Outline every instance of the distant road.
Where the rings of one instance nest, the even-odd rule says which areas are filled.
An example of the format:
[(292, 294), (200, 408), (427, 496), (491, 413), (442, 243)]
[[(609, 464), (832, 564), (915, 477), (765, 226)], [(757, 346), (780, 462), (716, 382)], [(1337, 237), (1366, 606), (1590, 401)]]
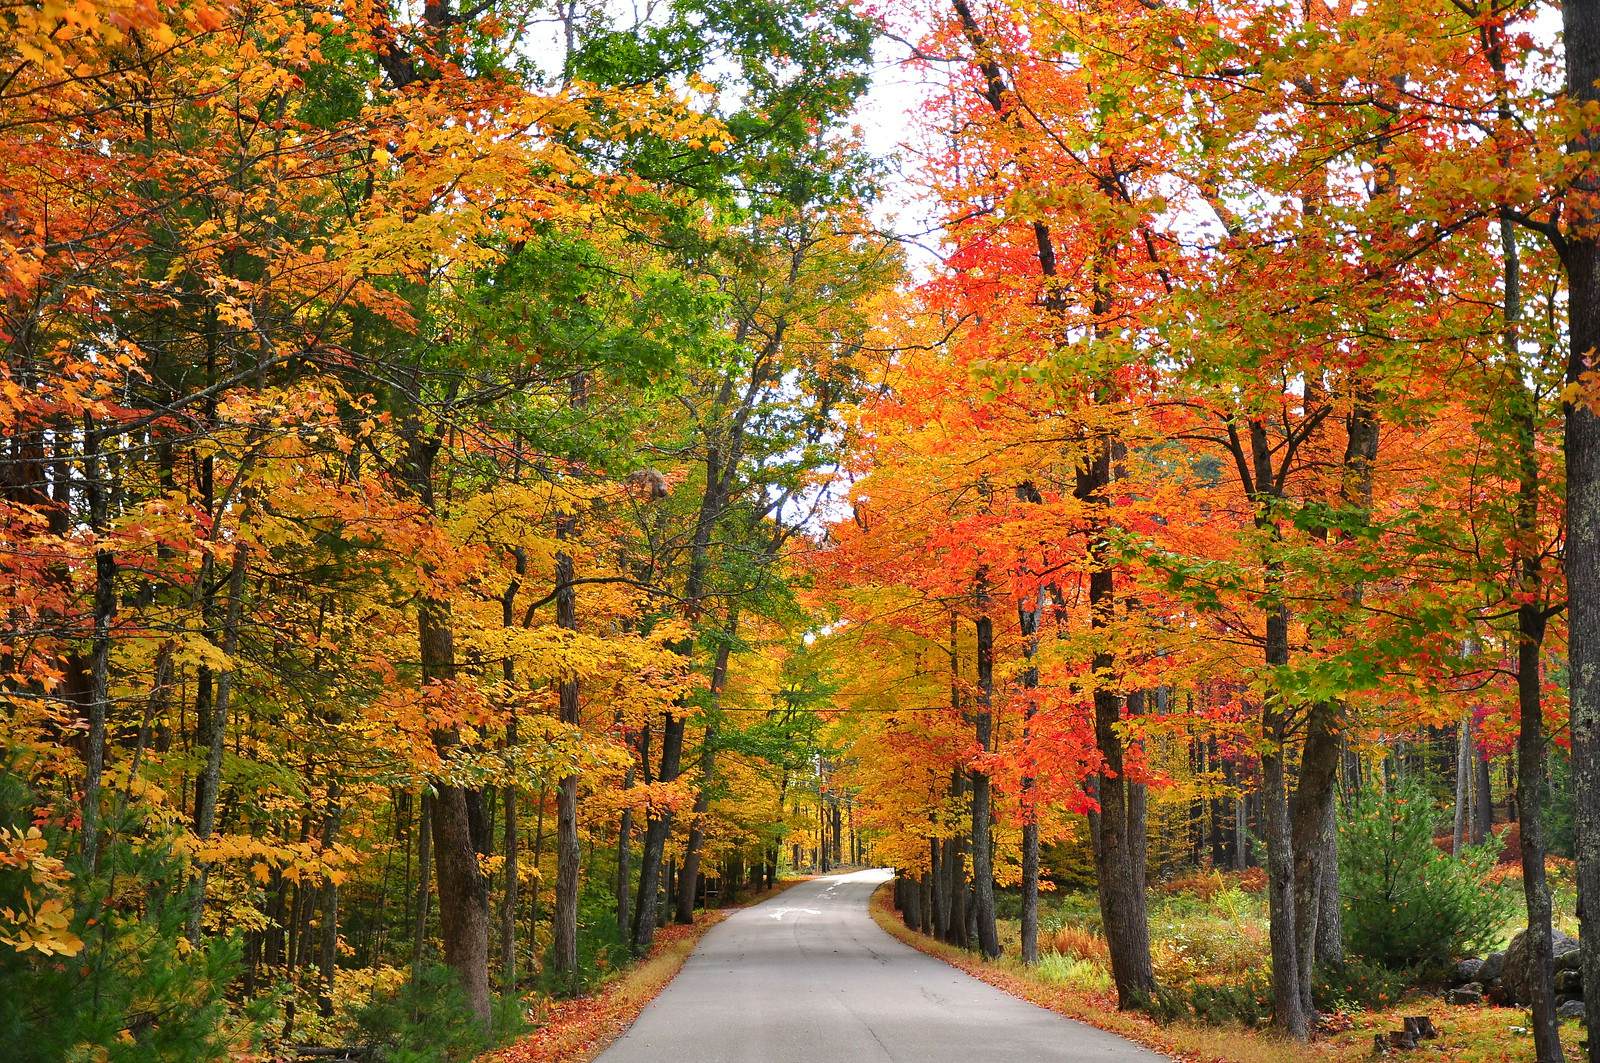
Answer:
[(600, 1063), (793, 1063), (891, 1061), (898, 1063), (1102, 1063), (1157, 1063), (1165, 1058), (1122, 1039), (1014, 998), (888, 936), (867, 915), (868, 898), (890, 872), (875, 870), (822, 878), (798, 885), (761, 904), (737, 912), (708, 932), (675, 980), (644, 1011), (630, 1030), (599, 1057)]

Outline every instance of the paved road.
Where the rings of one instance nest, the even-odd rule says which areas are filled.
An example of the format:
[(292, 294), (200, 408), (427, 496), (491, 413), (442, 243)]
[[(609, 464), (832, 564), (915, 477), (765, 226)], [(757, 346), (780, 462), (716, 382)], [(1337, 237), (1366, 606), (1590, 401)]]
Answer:
[(761, 904), (735, 913), (708, 933), (676, 978), (643, 1012), (631, 1029), (599, 1057), (600, 1063), (790, 1063), (890, 1061), (920, 1063), (1156, 1063), (1164, 1058), (1116, 1037), (1016, 999), (888, 936), (866, 913), (869, 895), (890, 873), (867, 871), (804, 882)]

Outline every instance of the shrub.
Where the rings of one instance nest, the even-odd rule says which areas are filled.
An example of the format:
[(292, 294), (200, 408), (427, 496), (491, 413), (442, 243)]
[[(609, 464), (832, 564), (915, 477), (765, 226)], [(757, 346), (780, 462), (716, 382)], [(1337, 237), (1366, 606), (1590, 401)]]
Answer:
[(1195, 1020), (1210, 1025), (1240, 1024), (1247, 1026), (1261, 1025), (1270, 1019), (1272, 1009), (1270, 984), (1262, 971), (1252, 971), (1237, 980), (1219, 983), (1181, 982), (1159, 984), (1151, 997), (1140, 1004), (1158, 1022), (1167, 1023), (1183, 1020)]
[(375, 1063), (454, 1063), (471, 1059), (515, 1036), (525, 1024), (521, 1000), (510, 995), (496, 999), (491, 1023), (487, 1030), (474, 1019), (453, 970), (435, 962), (424, 967), (415, 980), (408, 978), (397, 993), (374, 998), (356, 1013), (357, 1041), (372, 1046)]
[(1227, 882), (1219, 870), (1208, 868), (1199, 868), (1178, 875), (1159, 885), (1158, 889), (1162, 892), (1171, 894), (1188, 893), (1203, 901), (1208, 901), (1216, 894), (1227, 887)]
[(1270, 948), (1265, 929), (1256, 921), (1237, 921), (1206, 915), (1187, 915), (1175, 921), (1164, 921), (1152, 928), (1154, 967), (1159, 980), (1172, 983), (1202, 980), (1217, 983), (1228, 983), (1265, 968), (1270, 962)]
[(1109, 950), (1106, 940), (1092, 929), (1076, 924), (1067, 924), (1058, 927), (1049, 932), (1044, 941), (1044, 948), (1070, 959), (1087, 961), (1104, 966), (1109, 963)]
[(1510, 911), (1508, 892), (1484, 882), (1499, 844), (1467, 849), (1457, 858), (1437, 848), (1432, 839), (1437, 807), (1425, 790), (1413, 783), (1403, 783), (1390, 791), (1370, 790), (1361, 793), (1346, 809), (1340, 823), (1340, 879), (1346, 946), (1351, 954), (1394, 970), (1410, 968), (1438, 968), (1489, 943)]
[(1052, 951), (1041, 954), (1036, 969), (1038, 976), (1050, 983), (1064, 985), (1081, 991), (1104, 992), (1111, 988), (1112, 981), (1106, 966), (1093, 960)]
[(1414, 980), (1410, 972), (1398, 972), (1353, 956), (1342, 963), (1318, 966), (1314, 983), (1314, 999), (1319, 1010), (1336, 1011), (1352, 1006), (1362, 1009), (1381, 1008), (1399, 1001)]

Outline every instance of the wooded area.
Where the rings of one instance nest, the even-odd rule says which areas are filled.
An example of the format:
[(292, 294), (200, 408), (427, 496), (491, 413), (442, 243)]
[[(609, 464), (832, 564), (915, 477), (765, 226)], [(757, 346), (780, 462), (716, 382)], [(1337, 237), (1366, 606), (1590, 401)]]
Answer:
[[(0, 341), (0, 1040), (28, 1060), (269, 1058), (346, 1045), (392, 1059), (471, 1059), (650, 953), (656, 930), (793, 874), (886, 863), (906, 923), (991, 960), (1005, 956), (1159, 1018), (1270, 1025), (1292, 1043), (1324, 1035), (1327, 1016), (1390, 994), (1442, 991), (1530, 1008), (1531, 1054), (1553, 1063), (1599, 1020), (1600, 754), (1600, 174), (1600, 3), (1479, 0), (1199, 4), (1173, 0), (929, 0), (890, 5), (669, 0), (653, 5), (267, 0), (32, 0), (0, 8)], [(921, 92), (899, 160), (864, 147), (874, 69), (911, 69)]]

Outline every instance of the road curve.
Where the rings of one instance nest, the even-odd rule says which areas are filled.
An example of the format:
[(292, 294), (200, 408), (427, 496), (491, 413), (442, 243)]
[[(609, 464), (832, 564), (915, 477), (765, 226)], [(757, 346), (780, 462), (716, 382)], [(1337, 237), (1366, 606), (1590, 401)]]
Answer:
[(923, 1063), (1155, 1063), (1165, 1058), (1122, 1039), (1014, 998), (888, 936), (867, 914), (868, 898), (890, 873), (878, 870), (820, 878), (798, 885), (761, 904), (734, 913), (707, 933), (678, 975), (620, 1039), (598, 1058), (601, 1063), (812, 1063), (816, 1061)]

